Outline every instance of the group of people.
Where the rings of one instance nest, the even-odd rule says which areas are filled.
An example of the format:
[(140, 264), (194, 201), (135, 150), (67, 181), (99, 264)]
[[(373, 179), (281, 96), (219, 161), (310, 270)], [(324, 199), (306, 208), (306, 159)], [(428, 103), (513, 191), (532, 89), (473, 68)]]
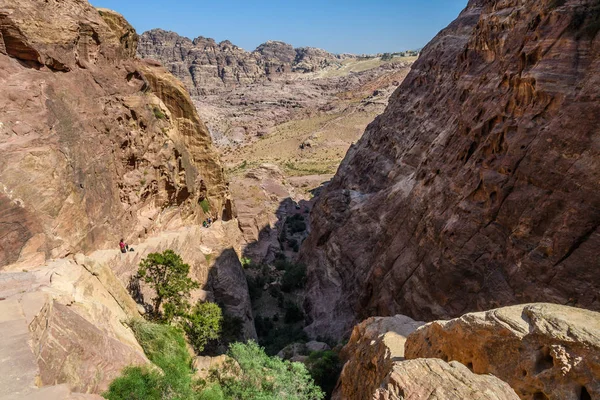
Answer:
[(208, 219), (203, 221), (203, 224), (202, 224), (204, 228), (207, 228), (211, 226), (214, 221), (213, 220), (211, 217), (208, 217)]

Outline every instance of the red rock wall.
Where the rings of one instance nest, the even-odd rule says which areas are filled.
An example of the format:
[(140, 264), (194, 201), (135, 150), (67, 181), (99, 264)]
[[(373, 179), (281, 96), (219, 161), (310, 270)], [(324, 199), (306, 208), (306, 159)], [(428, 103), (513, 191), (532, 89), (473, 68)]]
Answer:
[[(200, 196), (208, 196), (212, 216), (221, 215), (227, 191), (219, 159), (213, 148), (208, 130), (200, 120), (183, 86), (163, 69), (135, 59), (137, 34), (119, 14), (106, 10), (98, 11), (85, 1), (75, 0), (60, 1), (0, 0), (0, 198), (0, 267), (17, 261), (29, 264), (42, 264), (47, 257), (57, 258), (73, 253), (117, 245), (120, 238), (133, 239), (166, 227), (198, 222), (206, 217), (198, 203)], [(205, 181), (206, 191), (200, 189), (201, 180)]]
[(384, 113), (371, 124), (360, 141), (351, 149), (312, 213), (313, 231), (302, 247), (302, 257), (309, 267), (309, 292), (306, 307), (311, 320), (310, 333), (338, 336), (347, 333), (353, 323), (368, 316), (403, 314), (426, 320), (517, 303), (546, 301), (600, 310), (600, 185), (600, 4), (596, 1), (473, 0), (459, 17), (427, 46)]

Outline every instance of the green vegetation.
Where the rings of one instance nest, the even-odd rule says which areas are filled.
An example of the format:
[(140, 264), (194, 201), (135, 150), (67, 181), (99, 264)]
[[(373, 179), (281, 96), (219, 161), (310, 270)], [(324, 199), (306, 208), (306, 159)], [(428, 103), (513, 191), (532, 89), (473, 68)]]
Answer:
[(285, 323), (289, 324), (305, 320), (304, 319), (304, 313), (296, 303), (287, 300), (284, 304), (285, 313), (284, 320)]
[(286, 269), (281, 282), (281, 287), (284, 292), (290, 292), (295, 289), (303, 288), (306, 282), (306, 267), (302, 264), (296, 264), (290, 263)]
[(304, 218), (301, 214), (295, 214), (291, 217), (290, 217), (286, 220), (286, 224), (291, 234), (293, 234), (305, 231), (307, 227)]
[(189, 342), (197, 353), (202, 352), (209, 340), (218, 339), (221, 331), (222, 323), (223, 318), (221, 308), (216, 304), (208, 302), (205, 303), (199, 302), (193, 308), (191, 312), (187, 315), (182, 323), (184, 331), (186, 332)]
[(288, 344), (297, 342), (306, 343), (309, 339), (301, 326), (288, 325), (280, 328), (271, 329), (267, 331), (266, 336), (261, 337), (259, 340), (260, 345), (264, 347), (267, 354), (272, 355), (276, 354)]
[(107, 392), (102, 395), (106, 398), (111, 400), (164, 399), (192, 399), (194, 395), (192, 388), (192, 381), (191, 358), (188, 353), (183, 333), (176, 328), (168, 325), (154, 323), (142, 320), (132, 320), (128, 323), (148, 358), (162, 370), (162, 374), (145, 367), (131, 367), (126, 369), (121, 377), (112, 382)]
[(206, 214), (209, 212), (210, 208), (210, 204), (208, 200), (208, 199), (205, 198), (199, 203), (204, 213)]
[(325, 351), (312, 352), (309, 356), (307, 366), (316, 384), (320, 386), (325, 392), (328, 398), (331, 396), (341, 372), (343, 366), (338, 354), (338, 353), (329, 350)]
[(144, 259), (140, 263), (138, 274), (142, 280), (155, 290), (156, 296), (152, 299), (153, 305), (153, 318), (167, 323), (173, 321), (174, 317), (185, 315), (189, 307), (188, 298), (191, 290), (199, 287), (199, 284), (188, 277), (190, 266), (184, 263), (180, 256), (171, 250), (166, 250), (162, 253), (151, 253)]
[(155, 117), (160, 120), (162, 120), (166, 118), (166, 116), (160, 108), (156, 106), (153, 107), (153, 112)]
[[(223, 399), (250, 400), (258, 399), (265, 400), (278, 400), (282, 399), (297, 400), (319, 400), (324, 398), (324, 394), (314, 382), (305, 366), (300, 363), (294, 363), (282, 360), (277, 357), (269, 357), (264, 350), (254, 342), (251, 341), (245, 344), (239, 343), (232, 344), (228, 354), (239, 364), (239, 370), (230, 365), (232, 374), (214, 374), (216, 381), (222, 389)], [(209, 389), (213, 393), (218, 393), (212, 385)]]

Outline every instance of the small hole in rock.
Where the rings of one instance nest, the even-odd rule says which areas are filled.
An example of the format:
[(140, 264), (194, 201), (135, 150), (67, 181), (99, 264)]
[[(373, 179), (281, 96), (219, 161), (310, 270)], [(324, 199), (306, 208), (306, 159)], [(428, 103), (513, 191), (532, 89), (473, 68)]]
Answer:
[(549, 400), (549, 398), (542, 392), (538, 392), (533, 395), (533, 400)]

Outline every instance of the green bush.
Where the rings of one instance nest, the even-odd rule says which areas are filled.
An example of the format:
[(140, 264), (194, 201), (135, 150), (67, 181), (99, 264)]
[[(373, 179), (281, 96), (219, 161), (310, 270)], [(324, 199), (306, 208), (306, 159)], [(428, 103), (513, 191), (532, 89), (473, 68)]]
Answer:
[(303, 288), (305, 284), (306, 280), (306, 267), (302, 264), (292, 264), (290, 263), (283, 276), (281, 281), (282, 287), (283, 292), (290, 292), (295, 289)]
[(275, 355), (288, 344), (298, 342), (303, 343), (307, 342), (309, 338), (300, 326), (283, 326), (285, 327), (269, 330), (267, 335), (260, 338), (259, 342), (261, 346), (264, 346), (265, 350), (268, 355)]
[(238, 343), (232, 344), (229, 351), (229, 356), (236, 360), (239, 365), (241, 372), (234, 378), (221, 378), (220, 384), (226, 397), (238, 400), (252, 400), (256, 399), (267, 400), (278, 400), (282, 399), (299, 400), (319, 400), (324, 398), (324, 393), (315, 384), (305, 366), (300, 363), (292, 363), (276, 357), (269, 357), (262, 348), (254, 342), (250, 341), (246, 344)]
[(304, 314), (298, 305), (290, 301), (286, 301), (284, 305), (285, 312), (284, 321), (287, 324), (298, 322), (304, 320)]
[(166, 116), (162, 110), (159, 107), (155, 106), (154, 108), (153, 106), (153, 111), (154, 115), (157, 119), (161, 120), (166, 118)]
[(107, 392), (102, 396), (110, 400), (161, 400), (161, 377), (157, 372), (147, 370), (149, 369), (138, 367), (127, 367), (123, 372), (121, 376), (116, 379), (111, 383)]
[(226, 400), (225, 393), (224, 395), (223, 390), (220, 385), (217, 383), (206, 388), (199, 393), (198, 400)]
[(209, 201), (205, 198), (199, 203), (204, 213), (206, 214), (208, 213), (210, 209), (210, 205)]
[(148, 399), (192, 399), (195, 395), (192, 386), (191, 358), (188, 353), (185, 340), (182, 332), (176, 328), (168, 325), (152, 323), (141, 319), (128, 321), (129, 325), (132, 329), (137, 340), (150, 360), (162, 370), (163, 374), (136, 367), (126, 369), (123, 375), (115, 380), (103, 397), (113, 400)]
[(249, 293), (251, 301), (253, 302), (257, 300), (261, 297), (263, 292), (263, 288), (267, 280), (261, 275), (254, 276), (256, 277), (246, 276), (247, 280)]
[(307, 366), (316, 384), (320, 386), (325, 392), (328, 398), (330, 397), (336, 385), (342, 369), (342, 363), (337, 353), (333, 351), (320, 351), (316, 352), (312, 352), (309, 356)]
[[(302, 220), (297, 219), (293, 219), (288, 221), (288, 226), (290, 230), (291, 233), (293, 234), (305, 231), (307, 227), (306, 223)], [(298, 215), (300, 214), (295, 214)]]
[(190, 266), (184, 263), (180, 256), (172, 250), (166, 250), (162, 253), (151, 253), (139, 263), (138, 276), (146, 283), (153, 288), (156, 294), (153, 300), (153, 309), (152, 316), (157, 319), (165, 322), (169, 322), (173, 320), (175, 316), (181, 316), (185, 314), (190, 306), (187, 300), (192, 290), (199, 287), (199, 284), (188, 277)]
[(202, 352), (209, 340), (217, 339), (221, 331), (221, 326), (223, 317), (221, 309), (217, 304), (208, 302), (198, 302), (193, 308), (191, 312), (186, 316), (182, 322), (183, 328), (187, 335), (189, 342), (197, 353)]

